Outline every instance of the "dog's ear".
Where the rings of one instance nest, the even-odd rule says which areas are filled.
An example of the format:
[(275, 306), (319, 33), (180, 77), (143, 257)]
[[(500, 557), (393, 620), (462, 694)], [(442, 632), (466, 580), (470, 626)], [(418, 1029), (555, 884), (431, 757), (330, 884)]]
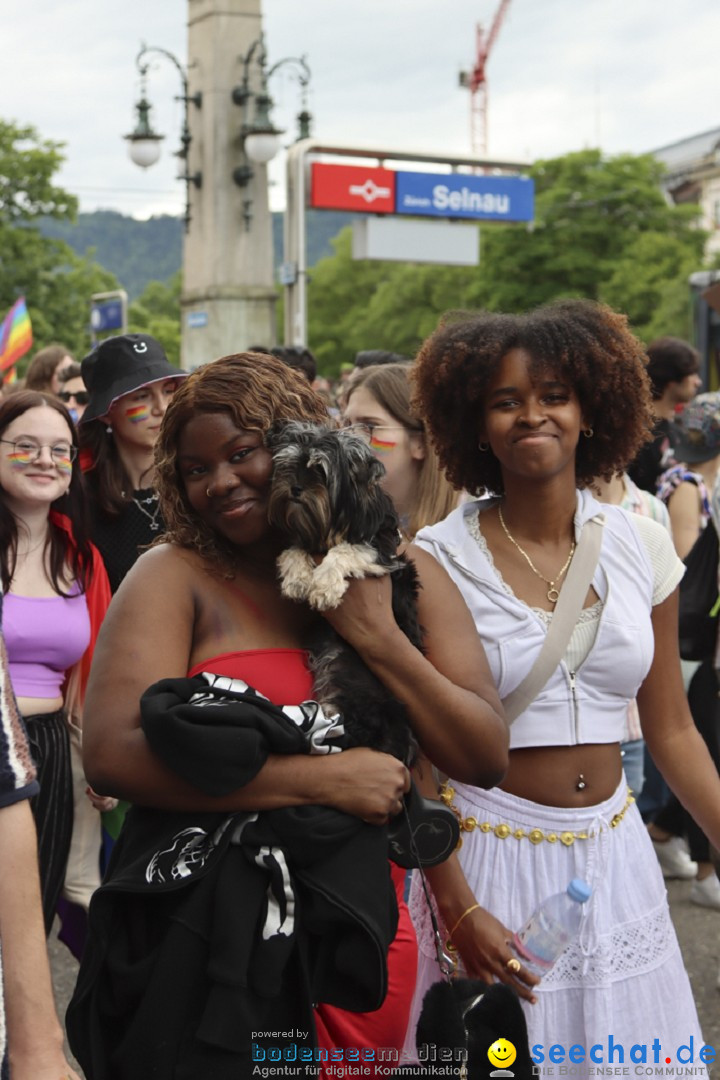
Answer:
[(265, 433), (264, 438), (264, 444), (266, 448), (272, 452), (284, 444), (284, 438), (288, 423), (287, 421), (275, 421), (268, 429)]
[(369, 486), (375, 486), (379, 484), (386, 471), (385, 467), (379, 459), (372, 455), (372, 460), (368, 462), (368, 477), (367, 477)]
[(327, 484), (329, 482), (331, 474), (331, 464), (327, 453), (319, 449), (315, 449), (310, 451), (307, 457), (307, 464), (308, 468), (318, 468), (321, 472)]
[(362, 483), (369, 488), (374, 488), (385, 474), (385, 467), (369, 447), (367, 443), (357, 435), (349, 428), (336, 430), (339, 444), (343, 449), (345, 456), (355, 474), (362, 477)]

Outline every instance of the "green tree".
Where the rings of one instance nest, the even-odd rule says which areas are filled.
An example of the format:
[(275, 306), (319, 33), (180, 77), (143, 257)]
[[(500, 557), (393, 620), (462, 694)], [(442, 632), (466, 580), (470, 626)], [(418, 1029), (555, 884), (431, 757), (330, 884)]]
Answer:
[(167, 283), (151, 282), (147, 285), (140, 297), (130, 305), (128, 318), (129, 332), (146, 332), (161, 342), (171, 363), (180, 366), (180, 306), (181, 274), (179, 270)]
[[(33, 127), (0, 121), (0, 319), (20, 294), (25, 296), (33, 328), (34, 350), (53, 340), (61, 341), (74, 353), (81, 356), (89, 346), (89, 306), (91, 293), (118, 287), (115, 277), (90, 260), (78, 258), (68, 245), (42, 235), (36, 225), (43, 216), (72, 221), (77, 209), (76, 198), (53, 184), (52, 178), (62, 162), (61, 144), (42, 139)], [(31, 353), (18, 364), (21, 375), (29, 362)]]
[(645, 341), (668, 334), (690, 340), (693, 334), (691, 301), (688, 280), (690, 274), (702, 265), (705, 234), (699, 230), (689, 230), (682, 237), (670, 236), (653, 230), (639, 235), (628, 247), (607, 280), (601, 286), (600, 297), (613, 307), (626, 313), (636, 333)]
[[(482, 227), (482, 261), (475, 285), (467, 299), (495, 310), (521, 311), (563, 295), (603, 299), (606, 283), (617, 274), (622, 261), (633, 260), (639, 238), (652, 232), (674, 249), (675, 259), (662, 259), (668, 272), (676, 265), (680, 249), (698, 259), (703, 235), (694, 228), (699, 211), (694, 205), (668, 206), (659, 186), (664, 168), (652, 155), (621, 155), (605, 159), (599, 150), (587, 150), (536, 163), (529, 172), (536, 184), (535, 219), (526, 230), (511, 226)], [(651, 322), (654, 289), (647, 294), (648, 307), (636, 306), (633, 316), (642, 324)], [(648, 272), (656, 276), (651, 264), (636, 265), (636, 273)], [(622, 311), (626, 306), (615, 290), (613, 299)]]

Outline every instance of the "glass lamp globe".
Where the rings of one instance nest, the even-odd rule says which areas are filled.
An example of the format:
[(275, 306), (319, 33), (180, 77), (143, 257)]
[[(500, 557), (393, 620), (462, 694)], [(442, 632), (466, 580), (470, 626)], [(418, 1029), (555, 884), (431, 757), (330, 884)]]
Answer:
[(135, 137), (131, 136), (127, 137), (129, 141), (128, 152), (131, 159), (135, 164), (143, 168), (147, 168), (155, 164), (160, 157), (162, 136), (153, 135), (149, 136)]
[(272, 131), (258, 131), (246, 135), (244, 141), (244, 148), (248, 158), (258, 164), (265, 164), (275, 157), (280, 148), (282, 132)]

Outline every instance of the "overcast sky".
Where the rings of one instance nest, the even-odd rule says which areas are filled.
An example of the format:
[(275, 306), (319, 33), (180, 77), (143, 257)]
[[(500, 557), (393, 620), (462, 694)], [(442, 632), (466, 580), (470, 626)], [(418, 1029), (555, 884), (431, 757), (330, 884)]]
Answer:
[[(644, 152), (720, 125), (719, 76), (720, 0), (677, 0), (672, 5), (653, 0), (512, 0), (489, 62), (489, 157), (527, 161), (599, 145), (606, 153)], [(121, 136), (134, 128), (133, 106), (139, 86), (134, 60), (142, 40), (187, 58), (185, 0), (35, 0), (20, 6), (13, 0), (1, 0), (3, 59), (0, 69), (0, 117), (36, 127), (43, 137), (64, 143), (67, 159), (57, 180), (80, 198), (81, 210), (111, 208), (140, 217), (162, 212), (181, 213), (184, 200), (182, 185), (174, 179), (182, 107), (172, 99), (179, 89), (178, 74), (162, 60), (152, 70), (148, 89), (156, 128), (167, 135), (161, 162), (144, 172), (130, 162)], [(463, 154), (470, 153), (470, 95), (458, 86), (458, 71), (473, 66), (476, 22), (490, 27), (498, 0), (262, 0), (269, 63), (304, 53), (312, 70), (310, 102), (316, 137), (348, 144)], [(276, 122), (292, 135), (300, 98), (297, 83), (280, 74), (272, 82)], [(277, 163), (272, 169), (274, 206), (282, 202), (282, 167)]]

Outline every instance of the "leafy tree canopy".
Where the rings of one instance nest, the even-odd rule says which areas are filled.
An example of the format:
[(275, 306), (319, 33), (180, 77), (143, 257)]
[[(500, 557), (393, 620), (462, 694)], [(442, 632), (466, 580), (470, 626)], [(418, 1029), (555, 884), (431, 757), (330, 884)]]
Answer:
[(61, 144), (47, 140), (41, 140), (36, 130), (29, 126), (22, 127), (0, 119), (0, 225), (29, 221), (44, 215), (64, 219), (73, 218), (77, 210), (77, 200), (71, 195), (52, 184), (52, 177), (64, 159), (61, 153)]
[[(34, 350), (52, 341), (61, 341), (73, 354), (82, 356), (89, 346), (89, 300), (92, 293), (118, 287), (114, 276), (89, 259), (80, 259), (66, 244), (42, 235), (37, 227), (38, 219), (46, 217), (72, 221), (77, 209), (76, 198), (53, 184), (52, 178), (63, 160), (60, 144), (42, 139), (34, 128), (0, 120), (0, 319), (19, 296), (25, 296), (33, 328)], [(21, 360), (18, 366), (21, 375), (30, 361), (32, 352)]]
[(128, 316), (129, 332), (145, 332), (156, 338), (163, 346), (170, 363), (180, 366), (180, 329), (181, 325), (180, 308), (181, 272), (177, 271), (167, 283), (155, 282), (149, 283), (139, 298), (130, 305)]

